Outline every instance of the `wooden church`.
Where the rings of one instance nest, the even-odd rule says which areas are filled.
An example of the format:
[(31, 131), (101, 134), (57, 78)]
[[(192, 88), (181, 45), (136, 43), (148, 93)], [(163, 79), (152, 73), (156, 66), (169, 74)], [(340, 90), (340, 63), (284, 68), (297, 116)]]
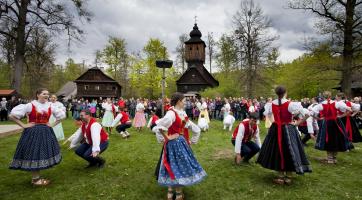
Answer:
[(108, 97), (113, 98), (117, 98), (121, 96), (121, 90), (122, 88), (119, 83), (104, 73), (101, 69), (97, 67), (94, 67), (89, 69), (74, 81), (76, 83), (77, 89), (77, 97), (88, 99), (93, 99), (101, 97), (105, 98)]
[(205, 52), (206, 44), (201, 38), (202, 35), (198, 28), (197, 24), (195, 22), (193, 29), (190, 33), (190, 39), (185, 42), (185, 57), (187, 64), (187, 69), (180, 78), (176, 81), (177, 87), (177, 92), (198, 94), (200, 92), (209, 87), (215, 87), (219, 86), (219, 82), (210, 74), (204, 66), (205, 60)]

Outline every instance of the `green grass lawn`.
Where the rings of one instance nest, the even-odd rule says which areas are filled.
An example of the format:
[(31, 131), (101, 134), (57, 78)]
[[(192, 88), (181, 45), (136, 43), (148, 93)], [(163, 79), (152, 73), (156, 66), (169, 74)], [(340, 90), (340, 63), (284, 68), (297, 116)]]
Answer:
[[(128, 140), (124, 140), (114, 132), (110, 137), (110, 147), (102, 155), (107, 161), (105, 169), (83, 169), (88, 164), (76, 155), (72, 150), (67, 150), (68, 146), (61, 145), (63, 160), (59, 165), (42, 172), (42, 175), (52, 180), (52, 185), (41, 188), (33, 187), (30, 183), (31, 174), (21, 171), (9, 170), (8, 166), (14, 153), (20, 134), (0, 139), (0, 199), (131, 199), (165, 199), (166, 189), (158, 185), (153, 174), (159, 157), (161, 145), (157, 143), (154, 135), (146, 128), (140, 134), (132, 128), (129, 132), (133, 135)], [(272, 171), (262, 168), (254, 163), (250, 166), (234, 166), (233, 161), (233, 147), (230, 141), (230, 133), (222, 130), (222, 121), (211, 121), (211, 131), (203, 134), (198, 144), (192, 146), (198, 160), (209, 175), (202, 183), (184, 189), (186, 199), (200, 200), (269, 199), (362, 199), (362, 145), (358, 144), (352, 152), (338, 154), (338, 164), (334, 166), (328, 166), (319, 163), (316, 158), (325, 156), (325, 152), (314, 150), (311, 140), (306, 150), (313, 167), (313, 173), (302, 176), (295, 175), (294, 183), (290, 186), (279, 186), (272, 183), (272, 179), (276, 174)], [(72, 120), (67, 120), (62, 123), (67, 137), (75, 131)], [(264, 138), (265, 132), (263, 124), (260, 125)]]

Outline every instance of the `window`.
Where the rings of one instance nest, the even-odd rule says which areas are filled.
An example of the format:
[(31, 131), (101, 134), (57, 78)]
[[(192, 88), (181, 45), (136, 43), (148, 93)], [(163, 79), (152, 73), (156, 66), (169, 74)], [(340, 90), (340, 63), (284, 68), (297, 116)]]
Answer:
[(114, 86), (113, 85), (112, 90), (116, 90), (118, 89)]
[(95, 88), (95, 90), (100, 90), (100, 86), (96, 85)]
[(84, 90), (88, 90), (89, 89), (89, 85), (84, 85)]
[(192, 47), (190, 47), (190, 50), (192, 50)]
[(112, 90), (112, 86), (107, 86), (107, 90)]

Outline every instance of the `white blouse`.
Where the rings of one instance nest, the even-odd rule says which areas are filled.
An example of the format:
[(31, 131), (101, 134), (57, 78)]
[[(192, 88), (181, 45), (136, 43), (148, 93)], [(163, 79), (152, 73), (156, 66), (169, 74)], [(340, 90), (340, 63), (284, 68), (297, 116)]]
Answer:
[(358, 104), (351, 102), (351, 108), (353, 112), (357, 112), (361, 110), (360, 105), (361, 104)]
[(229, 114), (224, 118), (223, 123), (223, 124), (227, 124), (232, 125), (235, 121), (235, 120), (234, 116), (233, 116)]
[(37, 111), (38, 112), (42, 113), (44, 112), (48, 112), (49, 107), (51, 106), (51, 112), (54, 117), (58, 120), (64, 119), (66, 117), (65, 110), (64, 112), (63, 108), (60, 108), (49, 102), (41, 103), (36, 100), (34, 100), (30, 103), (24, 104), (20, 104), (13, 108), (11, 111), (10, 115), (11, 115), (19, 119), (23, 118), (25, 115), (31, 113), (32, 109), (32, 104), (34, 105)]
[(51, 101), (52, 108), (55, 107), (59, 109), (61, 109), (65, 112), (66, 112), (66, 108), (65, 107), (61, 102), (57, 101), (53, 103)]
[[(110, 104), (106, 102), (104, 103), (102, 103), (102, 108), (106, 110), (107, 111), (111, 111), (112, 113), (112, 105), (114, 104)], [(118, 109), (115, 105), (115, 111), (118, 112)]]
[[(342, 112), (346, 112), (347, 110), (351, 110), (351, 108), (350, 108), (342, 101), (330, 101), (330, 103), (336, 102), (335, 103), (335, 107), (336, 109), (341, 111)], [(321, 103), (317, 105), (312, 108), (312, 112), (311, 112), (314, 116), (319, 114), (323, 109), (323, 104), (327, 104), (329, 102), (326, 100)]]
[(136, 112), (141, 111), (145, 109), (144, 104), (140, 103), (139, 102), (136, 106), (136, 111), (138, 111)]
[(199, 118), (198, 121), (198, 126), (202, 129), (206, 128), (207, 130), (209, 128), (207, 120), (204, 118)]
[(226, 103), (225, 106), (225, 112), (229, 113), (229, 112), (231, 109), (231, 107), (229, 103)]
[[(153, 129), (153, 130), (157, 131), (156, 136), (159, 142), (161, 142), (163, 141), (163, 137), (161, 132), (159, 130), (168, 131), (168, 128), (173, 124), (176, 119), (176, 117), (175, 113), (171, 110), (169, 110), (163, 118), (159, 119), (156, 121), (156, 125)], [(191, 130), (193, 133), (193, 135), (190, 142), (194, 144), (198, 142), (200, 136), (200, 132), (201, 132), (200, 128), (190, 120), (188, 120), (185, 126), (185, 128), (191, 129)], [(172, 108), (173, 108), (181, 119), (182, 120), (184, 120), (187, 115), (185, 111), (176, 109), (177, 108), (171, 107)]]
[(207, 108), (207, 103), (205, 102), (203, 102), (201, 106), (201, 110), (206, 110)]
[[(304, 113), (303, 108), (303, 107), (300, 102), (290, 102), (288, 106), (288, 111), (294, 115), (301, 114), (303, 116), (308, 113)], [(277, 105), (279, 105), (278, 100), (277, 98), (270, 103), (265, 104), (265, 110), (263, 114), (270, 117), (272, 114), (273, 116), (272, 108), (272, 104)], [(281, 98), (281, 103), (283, 104), (288, 101), (287, 99), (283, 98), (282, 100)]]

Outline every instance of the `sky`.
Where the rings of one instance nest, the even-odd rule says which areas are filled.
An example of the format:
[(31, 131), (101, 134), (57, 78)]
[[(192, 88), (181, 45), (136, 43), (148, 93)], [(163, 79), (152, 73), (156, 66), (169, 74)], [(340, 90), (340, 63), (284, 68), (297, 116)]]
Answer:
[[(71, 57), (78, 63), (85, 62), (86, 65), (93, 65), (96, 50), (102, 50), (107, 42), (109, 36), (125, 38), (126, 39), (128, 52), (139, 52), (150, 38), (158, 38), (164, 42), (171, 56), (171, 59), (176, 60), (176, 55), (175, 50), (178, 43), (178, 38), (181, 34), (185, 33), (189, 34), (192, 29), (196, 16), (199, 29), (203, 34), (202, 39), (206, 41), (207, 32), (212, 32), (217, 40), (224, 33), (231, 33), (233, 29), (232, 22), (232, 17), (240, 6), (241, 0), (89, 0), (87, 4), (88, 9), (94, 14), (91, 23), (81, 25), (85, 33), (81, 43), (72, 43), (69, 49), (65, 37), (57, 37), (56, 42), (58, 45), (56, 56), (56, 64), (64, 64), (65, 60)], [(287, 0), (255, 0), (253, 1), (261, 6), (265, 15), (271, 19), (273, 27), (271, 31), (279, 36), (279, 40), (275, 43), (279, 48), (280, 55), (278, 61), (288, 62), (298, 57), (304, 53), (303, 42), (304, 38), (312, 36), (316, 33), (313, 26), (315, 20), (311, 14), (303, 11), (292, 10), (287, 8)]]

